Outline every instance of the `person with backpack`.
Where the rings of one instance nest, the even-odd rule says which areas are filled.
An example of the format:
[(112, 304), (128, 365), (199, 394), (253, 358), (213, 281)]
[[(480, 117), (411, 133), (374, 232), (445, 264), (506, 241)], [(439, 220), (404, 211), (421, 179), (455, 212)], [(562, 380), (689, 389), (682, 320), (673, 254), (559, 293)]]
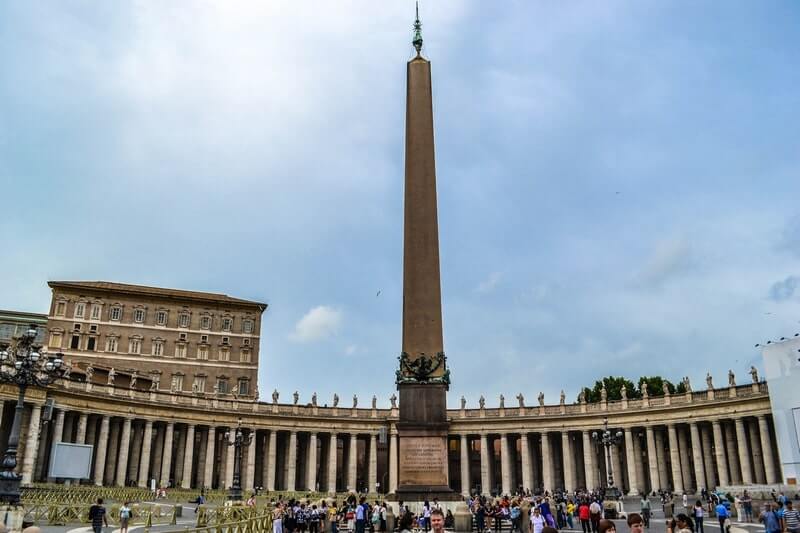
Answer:
[(103, 524), (108, 528), (108, 522), (106, 514), (106, 510), (103, 504), (103, 498), (98, 498), (95, 504), (90, 507), (89, 514), (89, 518), (91, 522), (94, 533), (102, 533)]
[(132, 517), (132, 511), (129, 506), (129, 502), (126, 501), (120, 508), (119, 512), (120, 526), (120, 533), (127, 533), (129, 521)]
[(715, 510), (717, 517), (719, 521), (720, 529), (722, 533), (727, 533), (730, 523), (729, 516), (729, 512), (727, 508), (721, 500), (720, 503), (716, 506)]

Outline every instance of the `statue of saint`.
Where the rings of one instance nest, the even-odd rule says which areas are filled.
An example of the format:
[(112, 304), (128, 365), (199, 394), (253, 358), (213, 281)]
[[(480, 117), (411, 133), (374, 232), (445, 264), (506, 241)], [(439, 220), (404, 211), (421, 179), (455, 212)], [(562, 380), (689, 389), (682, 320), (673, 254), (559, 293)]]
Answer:
[(628, 398), (627, 394), (627, 390), (625, 386), (623, 385), (621, 388), (621, 399), (623, 400), (627, 400)]
[(393, 409), (397, 408), (397, 398), (396, 394), (393, 393), (391, 397), (390, 398), (391, 408)]
[(544, 405), (544, 393), (540, 391), (539, 395), (538, 396), (538, 402), (540, 407), (543, 407)]
[(710, 390), (714, 389), (713, 383), (713, 379), (710, 373), (707, 373), (706, 380), (707, 385), (707, 389)]
[(256, 383), (254, 390), (254, 395), (255, 401), (258, 401), (260, 396), (258, 385)]
[(293, 394), (293, 404), (296, 405), (298, 404), (299, 400), (299, 395), (298, 391), (295, 391)]
[(522, 393), (520, 392), (516, 397), (518, 401), (519, 407), (521, 409), (525, 407), (524, 402), (524, 398)]
[(483, 395), (481, 395), (479, 399), (479, 407), (480, 409), (484, 409), (485, 405), (485, 399)]
[(312, 406), (317, 406), (317, 394), (315, 391), (312, 395)]
[(358, 399), (356, 394), (354, 394), (353, 397), (353, 408), (356, 408), (358, 404)]
[(607, 390), (605, 386), (605, 383), (603, 383), (602, 386), (600, 393), (601, 393), (601, 400), (602, 402), (606, 402), (607, 400)]
[(279, 397), (279, 393), (276, 388), (273, 392), (272, 395), (272, 401), (275, 405), (278, 401)]
[(690, 380), (689, 376), (685, 376), (683, 381), (685, 389), (687, 393), (691, 393), (692, 391)]
[(339, 398), (338, 394), (334, 393), (333, 400), (333, 407), (337, 407), (339, 402)]
[(372, 409), (376, 409), (377, 407), (377, 399), (376, 395), (373, 395), (371, 405)]
[(199, 387), (197, 383), (195, 382), (193, 382), (192, 387), (192, 392), (196, 394), (197, 393), (199, 392)]
[(90, 363), (85, 370), (86, 382), (89, 383), (92, 381), (92, 378), (94, 370)]
[(70, 363), (66, 363), (64, 367), (64, 371), (61, 377), (65, 380), (70, 380), (71, 373), (72, 369), (72, 365)]
[(757, 383), (759, 382), (759, 378), (758, 371), (755, 366), (751, 366), (750, 371), (751, 378), (753, 383)]
[(110, 386), (114, 386), (115, 376), (116, 378), (116, 373), (113, 367), (109, 370), (108, 377), (107, 385)]
[(462, 410), (466, 408), (466, 400), (464, 396), (462, 395), (460, 402), (461, 408)]
[(135, 389), (136, 383), (137, 383), (138, 375), (137, 371), (134, 370), (131, 375), (129, 388), (131, 389)]
[(735, 376), (732, 370), (729, 370), (728, 375), (729, 388), (730, 387), (736, 387)]
[(499, 399), (500, 404), (499, 405), (500, 408), (504, 408), (504, 395), (502, 394), (500, 394)]
[(560, 395), (560, 405), (565, 405), (565, 393), (563, 389), (562, 388)]
[(648, 383), (644, 380), (643, 379), (640, 383), (640, 388), (642, 395), (643, 399), (647, 399), (649, 396)]
[(586, 399), (585, 389), (583, 387), (580, 391), (578, 398), (579, 403), (581, 404), (585, 403)]

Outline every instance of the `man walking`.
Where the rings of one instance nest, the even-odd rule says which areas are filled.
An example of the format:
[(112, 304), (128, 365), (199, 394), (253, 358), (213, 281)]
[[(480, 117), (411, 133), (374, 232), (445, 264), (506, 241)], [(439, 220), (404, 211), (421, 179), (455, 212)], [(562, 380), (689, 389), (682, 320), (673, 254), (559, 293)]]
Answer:
[(786, 504), (786, 509), (783, 516), (785, 526), (787, 533), (800, 533), (800, 511), (794, 508), (791, 500), (788, 500)]
[(89, 517), (92, 524), (93, 533), (102, 533), (102, 526), (108, 527), (108, 523), (106, 514), (106, 510), (103, 504), (103, 499), (98, 497), (96, 504), (91, 506), (89, 512)]

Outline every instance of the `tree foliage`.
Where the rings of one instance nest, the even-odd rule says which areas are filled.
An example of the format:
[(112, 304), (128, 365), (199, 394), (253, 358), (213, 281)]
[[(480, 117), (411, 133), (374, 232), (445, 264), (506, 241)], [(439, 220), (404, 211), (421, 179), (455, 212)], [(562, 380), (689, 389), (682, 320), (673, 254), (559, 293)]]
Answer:
[(677, 386), (670, 381), (660, 376), (643, 376), (638, 379), (636, 383), (622, 376), (609, 376), (597, 381), (596, 381), (593, 387), (583, 387), (583, 391), (587, 402), (592, 403), (601, 401), (602, 395), (601, 391), (604, 384), (606, 389), (608, 401), (622, 400), (622, 387), (626, 390), (628, 399), (638, 399), (642, 398), (641, 383), (646, 381), (648, 389), (648, 393), (651, 397), (664, 395), (664, 385), (665, 383), (670, 394), (681, 394), (686, 392), (685, 384), (681, 381)]

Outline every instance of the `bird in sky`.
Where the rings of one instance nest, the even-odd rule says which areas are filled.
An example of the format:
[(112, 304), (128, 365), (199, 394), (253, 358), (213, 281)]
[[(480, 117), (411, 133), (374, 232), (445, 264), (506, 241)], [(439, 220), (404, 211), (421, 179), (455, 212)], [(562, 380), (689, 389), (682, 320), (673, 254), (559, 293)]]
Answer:
[(381, 294), (381, 290), (378, 290), (376, 294), (376, 298), (377, 297)]

